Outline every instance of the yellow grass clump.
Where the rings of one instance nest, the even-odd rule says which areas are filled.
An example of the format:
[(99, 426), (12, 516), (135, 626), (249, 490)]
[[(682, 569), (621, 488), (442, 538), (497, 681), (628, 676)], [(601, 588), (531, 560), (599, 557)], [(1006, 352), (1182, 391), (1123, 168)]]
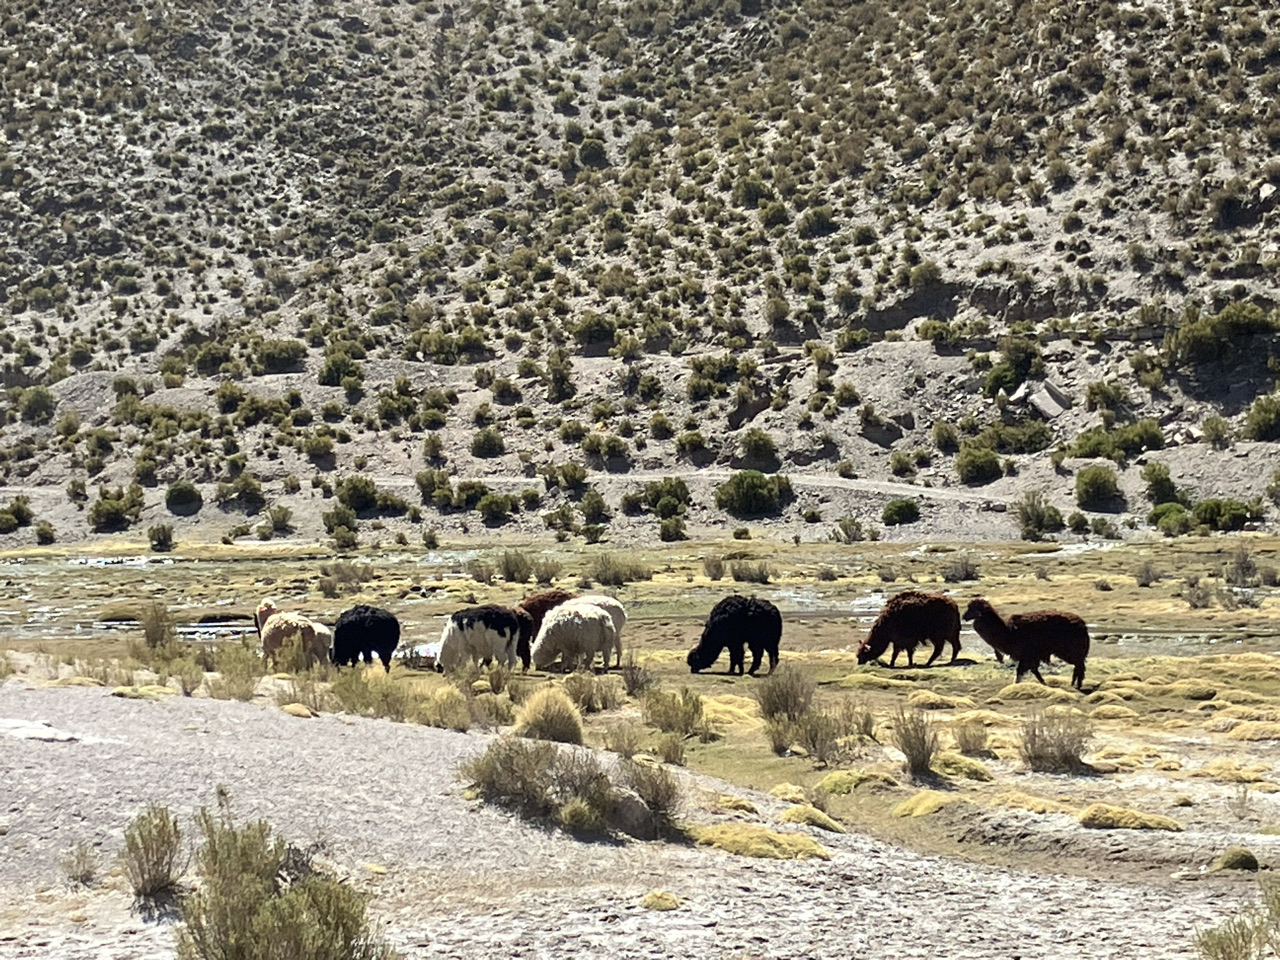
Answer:
[(896, 817), (920, 817), (933, 814), (948, 804), (962, 799), (955, 795), (935, 790), (923, 790), (895, 806), (892, 811), (892, 815)]
[(1182, 764), (1180, 760), (1175, 758), (1166, 758), (1157, 761), (1153, 766), (1155, 770), (1162, 771), (1176, 771), (1182, 769)]
[(770, 795), (786, 802), (798, 804), (806, 802), (806, 797), (803, 788), (792, 783), (784, 782), (776, 785), (768, 791)]
[(768, 859), (831, 859), (830, 853), (807, 834), (777, 832), (756, 824), (726, 823), (692, 828), (691, 833), (699, 846), (709, 846), (735, 855)]
[(892, 690), (917, 689), (915, 682), (884, 677), (869, 673), (858, 673), (849, 675), (838, 681), (839, 686), (847, 688), (862, 689)]
[(1265, 775), (1271, 771), (1269, 765), (1259, 763), (1241, 767), (1236, 760), (1228, 758), (1216, 758), (1198, 769), (1190, 772), (1191, 777), (1211, 779), (1228, 783), (1258, 783), (1265, 780)]
[(714, 725), (760, 727), (763, 722), (758, 702), (751, 698), (729, 694), (702, 697), (702, 717)]
[(1094, 803), (1087, 807), (1079, 814), (1078, 821), (1084, 827), (1094, 829), (1117, 829), (1183, 831), (1182, 825), (1168, 817), (1102, 803)]
[(516, 717), (515, 735), (581, 745), (583, 741), (583, 729), (581, 716), (573, 703), (564, 691), (557, 687), (546, 686), (533, 693), (522, 705)]
[(104, 686), (103, 682), (97, 678), (80, 675), (73, 675), (59, 678), (51, 682), (48, 686), (57, 687), (99, 687)]
[[(471, 715), (465, 694), (452, 684), (436, 688), (419, 704), (417, 718), (421, 723), (438, 728), (466, 732), (471, 724)], [(556, 737), (527, 734), (540, 739), (559, 739)], [(490, 696), (488, 681), (482, 681), (485, 686), (485, 693)], [(578, 740), (569, 740), (564, 742), (582, 742)], [(571, 727), (571, 722), (566, 728)]]
[(1027, 794), (1017, 791), (1011, 791), (996, 796), (993, 801), (996, 805), (1026, 810), (1038, 814), (1076, 814), (1076, 809), (1066, 804), (1050, 799)]
[(1250, 742), (1280, 740), (1280, 722), (1268, 721), (1242, 721), (1226, 734), (1229, 739)]
[(486, 677), (475, 681), (471, 685), (472, 692), (477, 695), (481, 694), (494, 692), (490, 682)]
[(1095, 708), (1090, 714), (1091, 718), (1097, 720), (1130, 720), (1139, 717), (1138, 713), (1130, 708), (1115, 704), (1104, 704)]
[(931, 766), (934, 771), (944, 776), (954, 777), (983, 782), (989, 782), (994, 778), (987, 767), (980, 761), (955, 752), (944, 752), (936, 755)]
[(120, 686), (113, 689), (110, 695), (127, 699), (158, 700), (166, 696), (175, 695), (175, 691), (170, 687), (157, 685), (143, 685), (141, 686)]
[(300, 703), (291, 703), (280, 706), (281, 711), (291, 716), (302, 718), (312, 718), (316, 716), (308, 707)]
[(1218, 692), (1216, 688), (1201, 681), (1189, 679), (1181, 679), (1171, 683), (1161, 689), (1160, 693), (1197, 701), (1205, 701), (1214, 699)]
[(981, 709), (975, 709), (956, 714), (952, 720), (956, 723), (977, 722), (987, 727), (998, 726), (1014, 726), (1019, 722), (1017, 719), (994, 711)]
[(725, 810), (738, 811), (755, 815), (758, 811), (757, 807), (750, 801), (745, 798), (730, 794), (722, 794), (717, 797), (716, 804), (720, 809)]
[(860, 770), (837, 770), (826, 775), (817, 785), (817, 789), (830, 795), (847, 795), (865, 783), (881, 784), (887, 786), (898, 786), (898, 780), (883, 772)]
[(1211, 871), (1232, 870), (1241, 870), (1255, 872), (1259, 870), (1260, 866), (1256, 856), (1247, 848), (1234, 845), (1223, 852), (1210, 867)]
[(658, 911), (669, 911), (678, 909), (682, 902), (673, 894), (664, 890), (654, 890), (645, 894), (640, 904), (646, 909)]
[(1126, 698), (1113, 691), (1096, 690), (1085, 698), (1088, 703), (1102, 705), (1119, 705), (1123, 704)]
[(1220, 689), (1215, 698), (1217, 700), (1226, 701), (1233, 704), (1241, 704), (1256, 705), (1276, 702), (1274, 698), (1249, 690), (1232, 688)]
[(1001, 701), (1017, 701), (1042, 700), (1057, 703), (1069, 703), (1076, 699), (1077, 695), (1066, 690), (1048, 686), (1033, 682), (1022, 682), (1007, 685), (998, 692), (997, 699)]
[(798, 804), (785, 811), (780, 818), (783, 822), (808, 825), (835, 833), (846, 833), (844, 827), (822, 811), (808, 804)]
[(1230, 705), (1221, 709), (1217, 716), (1239, 720), (1258, 721), (1280, 721), (1280, 711), (1273, 708), (1250, 705)]
[(907, 698), (907, 705), (925, 710), (954, 709), (969, 709), (975, 707), (975, 703), (971, 698), (963, 696), (950, 696), (938, 693), (933, 690), (914, 690)]

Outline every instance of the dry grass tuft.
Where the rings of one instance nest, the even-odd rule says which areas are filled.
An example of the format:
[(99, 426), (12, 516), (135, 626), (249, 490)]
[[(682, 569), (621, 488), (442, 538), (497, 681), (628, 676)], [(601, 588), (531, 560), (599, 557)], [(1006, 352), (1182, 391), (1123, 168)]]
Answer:
[(893, 717), (892, 739), (894, 744), (904, 755), (904, 767), (913, 778), (929, 775), (932, 762), (939, 749), (939, 740), (936, 728), (921, 710), (909, 710), (899, 707)]
[(735, 855), (758, 858), (787, 860), (794, 859), (831, 859), (830, 854), (819, 844), (806, 834), (775, 832), (757, 824), (741, 823), (726, 823), (690, 828), (690, 833), (699, 846), (709, 846)]
[(963, 798), (952, 794), (934, 790), (923, 790), (895, 806), (892, 811), (892, 815), (896, 817), (919, 817), (931, 815), (950, 803), (957, 802)]
[(914, 691), (907, 696), (907, 705), (923, 710), (971, 709), (977, 706), (971, 698), (964, 696), (950, 696), (938, 693), (934, 691), (921, 689)]
[(943, 776), (954, 777), (982, 782), (989, 782), (994, 778), (985, 765), (979, 761), (961, 754), (944, 752), (938, 754), (935, 758), (932, 765), (933, 771)]
[(1114, 829), (1159, 830), (1180, 832), (1184, 829), (1178, 822), (1170, 818), (1155, 814), (1150, 814), (1127, 808), (1100, 803), (1094, 803), (1084, 809), (1078, 816), (1078, 822), (1084, 827), (1094, 829)]
[(425, 725), (464, 733), (471, 728), (472, 713), (467, 697), (453, 685), (445, 685), (437, 688), (418, 704), (415, 713), (415, 719)]
[(61, 860), (61, 866), (68, 881), (74, 885), (87, 886), (91, 884), (97, 875), (99, 863), (96, 851), (91, 844), (81, 841)]
[(1226, 734), (1228, 739), (1250, 742), (1255, 742), (1280, 740), (1280, 722), (1268, 721), (1242, 721)]
[(837, 770), (826, 775), (816, 786), (817, 790), (828, 795), (847, 795), (864, 784), (868, 783), (892, 787), (898, 785), (898, 781), (891, 776), (882, 772), (861, 770)]
[(1024, 721), (1019, 746), (1019, 754), (1028, 767), (1035, 772), (1068, 773), (1086, 769), (1082, 756), (1092, 735), (1089, 721), (1079, 713), (1036, 713)]
[(581, 716), (570, 698), (560, 688), (547, 686), (537, 691), (522, 704), (516, 715), (515, 735), (535, 739), (548, 740), (579, 745), (583, 743), (583, 729)]
[(791, 807), (782, 814), (780, 818), (782, 822), (808, 825), (831, 832), (840, 833), (846, 833), (845, 828), (827, 814), (811, 805), (805, 804), (799, 804)]
[(153, 897), (170, 892), (176, 887), (187, 866), (189, 858), (177, 819), (166, 807), (153, 805), (140, 814), (130, 823), (125, 832), (125, 849), (122, 855), (122, 865), (133, 892), (140, 897)]
[(754, 815), (758, 813), (758, 808), (750, 801), (745, 798), (730, 794), (720, 794), (716, 800), (717, 809), (742, 812)]
[(658, 911), (670, 911), (678, 909), (681, 905), (680, 899), (670, 892), (663, 890), (654, 890), (645, 894), (640, 904), (646, 909)]

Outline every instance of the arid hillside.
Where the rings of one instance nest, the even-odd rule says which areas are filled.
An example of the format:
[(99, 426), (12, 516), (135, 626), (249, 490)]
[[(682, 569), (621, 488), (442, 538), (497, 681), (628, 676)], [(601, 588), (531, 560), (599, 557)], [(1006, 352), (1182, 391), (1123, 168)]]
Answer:
[(441, 3), (349, 0), (159, 4), (14, 0), (0, 13), (0, 352), (0, 483), (0, 545), (14, 547), (156, 528), (152, 542), (286, 536), (350, 545), (463, 533), (476, 527), (622, 541), (745, 534), (780, 538), (1096, 536), (1171, 535), (1265, 522), (1267, 485), (1280, 461), (1280, 399), (1273, 395), (1280, 180), (1280, 12), (1268, 4), (965, 2)]

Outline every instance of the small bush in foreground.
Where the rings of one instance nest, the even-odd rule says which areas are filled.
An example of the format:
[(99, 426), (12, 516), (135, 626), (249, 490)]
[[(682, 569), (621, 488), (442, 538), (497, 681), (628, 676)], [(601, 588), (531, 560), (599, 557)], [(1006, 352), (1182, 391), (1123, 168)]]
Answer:
[(219, 816), (203, 809), (196, 819), (205, 841), (196, 861), (203, 882), (201, 888), (184, 899), (181, 910), (185, 926), (179, 937), (178, 960), (391, 960), (397, 956), (370, 927), (366, 914), (367, 898), (339, 880), (315, 873), (307, 855), (274, 836), (263, 820), (236, 828), (224, 803)]
[(659, 681), (653, 672), (636, 660), (634, 651), (629, 651), (621, 667), (621, 675), (627, 697), (638, 697), (657, 687)]
[(1037, 713), (1023, 722), (1018, 753), (1030, 769), (1036, 772), (1072, 772), (1085, 768), (1082, 755), (1092, 735), (1088, 719), (1074, 712), (1047, 714)]
[(91, 845), (82, 841), (64, 857), (61, 863), (64, 874), (72, 884), (87, 886), (93, 882), (98, 870), (98, 864), (97, 853)]
[(919, 505), (915, 500), (907, 499), (896, 499), (886, 505), (882, 513), (882, 522), (887, 526), (907, 524), (917, 522), (921, 517)]
[(642, 706), (642, 711), (644, 722), (662, 731), (687, 736), (700, 732), (703, 726), (703, 707), (701, 697), (695, 692), (687, 688), (682, 688), (679, 694), (664, 692), (660, 690), (652, 690), (645, 696)]
[(134, 893), (140, 897), (152, 897), (169, 892), (176, 887), (188, 863), (188, 858), (177, 819), (165, 806), (153, 805), (140, 814), (130, 823), (125, 832), (125, 849), (122, 855), (124, 871)]
[(1115, 471), (1109, 467), (1094, 465), (1082, 469), (1077, 475), (1075, 489), (1077, 504), (1083, 509), (1094, 509), (1105, 508), (1120, 498), (1120, 493)]

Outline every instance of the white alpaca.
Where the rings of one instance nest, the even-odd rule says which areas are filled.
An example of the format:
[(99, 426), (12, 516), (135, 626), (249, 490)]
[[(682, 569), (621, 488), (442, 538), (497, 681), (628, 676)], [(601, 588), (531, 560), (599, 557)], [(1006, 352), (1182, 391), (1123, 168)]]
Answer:
[(548, 612), (532, 647), (532, 661), (538, 669), (547, 669), (559, 658), (565, 671), (571, 673), (582, 661), (591, 666), (597, 653), (601, 654), (607, 665), (609, 654), (617, 645), (617, 633), (611, 613), (595, 604), (570, 601)]
[[(615, 598), (605, 595), (585, 595), (566, 602), (575, 604), (582, 603), (589, 603), (602, 609), (609, 613), (613, 621), (615, 632), (614, 651), (616, 658), (615, 666), (620, 667), (622, 658), (622, 630), (628, 620), (623, 604)], [(608, 651), (603, 651), (603, 665), (607, 670), (609, 666), (609, 658)]]

